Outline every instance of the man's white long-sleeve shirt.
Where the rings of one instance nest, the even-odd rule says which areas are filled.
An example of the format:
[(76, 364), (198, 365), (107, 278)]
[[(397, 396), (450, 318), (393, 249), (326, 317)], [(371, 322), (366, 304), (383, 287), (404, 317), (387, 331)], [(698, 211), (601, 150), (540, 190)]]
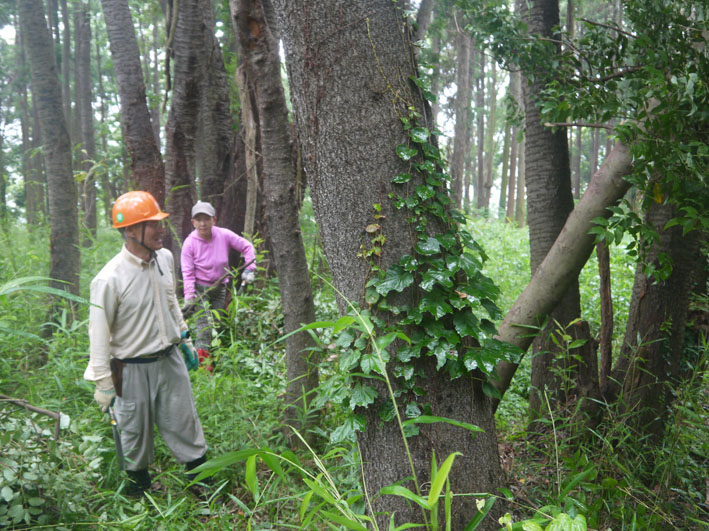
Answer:
[(150, 261), (146, 262), (129, 251), (124, 244), (120, 252), (104, 266), (91, 283), (90, 298), (91, 305), (89, 323), (90, 358), (83, 377), (88, 381), (98, 381), (110, 375), (110, 356), (122, 359), (136, 357), (157, 352), (180, 341), (181, 331), (188, 329), (180, 309), (175, 290), (174, 260), (171, 251), (161, 248)]

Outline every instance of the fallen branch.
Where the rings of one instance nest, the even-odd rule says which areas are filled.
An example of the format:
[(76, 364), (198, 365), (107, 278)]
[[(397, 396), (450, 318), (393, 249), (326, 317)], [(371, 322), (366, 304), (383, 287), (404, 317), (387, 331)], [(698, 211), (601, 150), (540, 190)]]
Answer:
[(27, 400), (21, 399), (16, 399), (0, 393), (0, 402), (7, 402), (30, 411), (42, 414), (50, 417), (56, 420), (56, 423), (54, 431), (54, 436), (55, 440), (58, 440), (60, 427), (61, 417), (61, 413), (52, 411), (32, 405)]

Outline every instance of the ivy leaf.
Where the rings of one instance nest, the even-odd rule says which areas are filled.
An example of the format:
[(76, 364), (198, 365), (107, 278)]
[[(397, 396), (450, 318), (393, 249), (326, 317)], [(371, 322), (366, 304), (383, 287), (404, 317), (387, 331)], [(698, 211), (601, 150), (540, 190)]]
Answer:
[(402, 173), (392, 178), (392, 183), (399, 184), (404, 184), (408, 182), (412, 179), (413, 176), (409, 173)]
[(432, 355), (436, 357), (437, 362), (436, 367), (437, 370), (444, 366), (448, 358), (448, 353), (450, 349), (450, 345), (446, 342), (443, 342), (435, 347), (431, 352)]
[(492, 373), (499, 359), (495, 352), (490, 352), (480, 348), (470, 348), (465, 354), (463, 360), (465, 367), (470, 371), (478, 369), (488, 375)]
[(414, 374), (414, 370), (413, 366), (407, 363), (403, 365), (398, 365), (394, 368), (393, 373), (396, 378), (400, 378), (406, 381), (410, 381)]
[(453, 320), (456, 329), (460, 336), (465, 336), (478, 337), (479, 333), (479, 325), (477, 317), (473, 313), (472, 311), (457, 312)]
[(395, 411), (393, 403), (391, 399), (387, 399), (382, 405), (379, 411), (379, 416), (382, 421), (387, 422), (394, 420), (395, 416)]
[(420, 185), (415, 188), (416, 193), (420, 199), (424, 201), (433, 198), (435, 195), (435, 191), (434, 187), (426, 185)]
[(450, 277), (450, 273), (444, 269), (436, 269), (425, 272), (422, 276), (422, 280), (419, 286), (426, 291), (430, 291), (437, 283), (447, 288), (453, 287), (453, 283)]
[(344, 355), (340, 357), (339, 362), (339, 366), (341, 370), (346, 372), (356, 367), (360, 360), (361, 353), (357, 350), (347, 350)]
[(430, 133), (428, 129), (424, 127), (413, 127), (409, 132), (409, 136), (411, 140), (417, 143), (422, 143), (427, 142), (430, 135)]
[(356, 406), (365, 407), (373, 403), (378, 395), (377, 391), (372, 387), (368, 385), (360, 383), (356, 383), (352, 391), (350, 406), (353, 410)]
[(412, 419), (421, 416), (422, 412), (419, 406), (415, 402), (411, 402), (407, 404), (405, 411), (406, 418)]
[(405, 270), (411, 272), (417, 270), (419, 264), (417, 259), (410, 255), (405, 255), (399, 260), (399, 265)]
[(428, 312), (438, 319), (442, 318), (445, 315), (454, 311), (447, 301), (447, 296), (435, 290), (423, 297), (419, 304), (420, 311), (424, 312)]
[(330, 436), (330, 442), (333, 444), (338, 444), (346, 441), (355, 442), (356, 438), (355, 434), (358, 431), (363, 431), (366, 426), (366, 420), (364, 416), (357, 414), (347, 416), (343, 425), (340, 426), (333, 431)]
[(428, 237), (425, 241), (420, 241), (416, 246), (416, 251), (423, 255), (427, 255), (429, 256), (438, 253), (440, 250), (440, 242), (436, 238), (432, 237)]
[(408, 161), (412, 158), (418, 153), (416, 149), (403, 144), (397, 145), (396, 151), (397, 155), (404, 161)]
[(375, 285), (377, 292), (381, 295), (386, 295), (391, 291), (401, 292), (415, 281), (412, 273), (403, 269), (401, 266), (394, 264), (386, 272), (383, 280), (382, 280)]
[(370, 353), (371, 354), (366, 354), (361, 357), (360, 364), (361, 369), (364, 374), (371, 374), (372, 370), (376, 370), (378, 361), (376, 358), (376, 356)]

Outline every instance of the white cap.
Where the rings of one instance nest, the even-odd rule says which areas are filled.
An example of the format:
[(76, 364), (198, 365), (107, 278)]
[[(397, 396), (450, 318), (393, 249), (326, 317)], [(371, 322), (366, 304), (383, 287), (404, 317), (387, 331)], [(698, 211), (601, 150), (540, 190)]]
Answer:
[(193, 207), (192, 206), (191, 217), (194, 218), (199, 214), (205, 214), (211, 217), (215, 217), (215, 209), (210, 203), (202, 201), (197, 201)]

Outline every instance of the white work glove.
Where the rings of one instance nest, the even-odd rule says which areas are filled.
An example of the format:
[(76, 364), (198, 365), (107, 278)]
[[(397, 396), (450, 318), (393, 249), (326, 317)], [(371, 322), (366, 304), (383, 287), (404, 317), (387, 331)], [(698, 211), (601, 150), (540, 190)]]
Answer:
[(97, 381), (96, 385), (96, 389), (94, 394), (94, 398), (99, 405), (102, 411), (106, 412), (111, 404), (116, 395), (111, 376), (109, 376)]
[(254, 282), (255, 280), (255, 274), (253, 270), (247, 270), (242, 273), (242, 285), (248, 285)]

